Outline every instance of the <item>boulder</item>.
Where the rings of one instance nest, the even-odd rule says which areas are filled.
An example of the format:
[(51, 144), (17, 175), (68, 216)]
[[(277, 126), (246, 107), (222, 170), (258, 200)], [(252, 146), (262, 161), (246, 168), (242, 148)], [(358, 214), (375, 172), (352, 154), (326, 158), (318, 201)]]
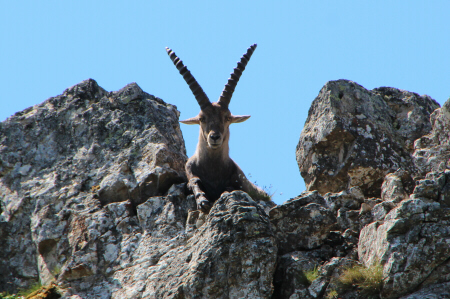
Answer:
[(428, 96), (420, 96), (414, 93), (391, 88), (380, 88), (370, 91), (354, 82), (346, 80), (338, 80), (326, 83), (312, 104), (298, 143), (296, 153), (297, 160), (301, 174), (305, 181), (308, 191), (317, 190), (322, 194), (330, 192), (336, 193), (356, 186), (360, 187), (366, 197), (380, 197), (380, 188), (387, 173), (394, 172), (400, 168), (410, 173), (414, 173), (414, 164), (411, 157), (414, 141), (430, 132), (431, 128), (429, 116), (440, 105)]
[[(144, 242), (137, 250), (135, 254), (136, 261), (128, 269), (115, 273), (114, 279), (125, 286), (119, 291), (113, 294), (112, 298), (270, 298), (273, 291), (272, 281), (276, 263), (277, 250), (274, 235), (271, 229), (268, 217), (263, 208), (242, 191), (235, 191), (231, 193), (225, 193), (214, 204), (203, 225), (194, 232), (192, 236), (181, 233), (166, 239), (167, 249), (153, 264), (146, 263), (140, 264), (140, 260), (146, 260), (154, 251), (150, 242)], [(142, 286), (134, 292), (129, 292), (134, 285)], [(163, 214), (161, 219), (168, 219)], [(150, 234), (152, 230), (143, 234)]]
[(276, 244), (267, 216), (262, 208), (245, 193), (240, 191), (226, 193), (217, 201), (203, 223), (198, 228), (189, 224), (188, 217), (189, 211), (195, 208), (195, 201), (175, 193), (162, 197), (152, 197), (137, 207), (137, 215), (132, 217), (122, 203), (112, 203), (106, 207), (111, 213), (106, 215), (104, 211), (98, 211), (92, 218), (102, 219), (100, 223), (104, 223), (99, 234), (90, 234), (87, 243), (91, 244), (74, 253), (74, 258), (63, 268), (58, 280), (68, 298), (247, 298), (270, 298), (273, 291), (272, 280), (276, 262)]
[(396, 298), (414, 291), (419, 286), (423, 287), (438, 281), (429, 278), (438, 267), (447, 262), (450, 251), (450, 232), (449, 228), (450, 220), (450, 209), (441, 207), (440, 203), (416, 199), (409, 199), (403, 201), (388, 213), (382, 222), (374, 222), (364, 227), (361, 232), (358, 245), (359, 260), (367, 266), (379, 261), (385, 266), (383, 272), (385, 279), (382, 293), (385, 298)]
[(418, 172), (417, 176), (422, 179), (428, 172), (441, 172), (450, 168), (450, 100), (449, 98), (440, 109), (437, 109), (431, 114), (430, 119), (432, 126), (432, 130), (426, 135), (416, 140), (414, 144), (414, 148), (415, 150), (413, 154), (414, 162)]
[(386, 202), (391, 202), (396, 204), (405, 199), (409, 198), (409, 194), (412, 193), (414, 187), (411, 180), (410, 181), (411, 176), (407, 173), (401, 170), (395, 171), (397, 172), (387, 174), (384, 179), (383, 183), (381, 187), (381, 199)]
[(424, 299), (422, 298), (431, 299), (443, 299), (450, 298), (450, 282), (446, 283), (430, 285), (420, 290), (409, 295), (404, 296), (399, 299)]
[[(103, 217), (112, 221), (109, 217), (95, 214), (99, 211), (108, 214), (108, 204), (120, 202), (121, 209), (127, 209), (130, 216), (136, 214), (136, 206), (153, 196), (164, 195), (173, 184), (185, 181), (184, 165), (187, 159), (183, 138), (178, 123), (179, 113), (173, 105), (167, 104), (160, 99), (142, 91), (137, 84), (133, 83), (116, 92), (107, 92), (93, 80), (89, 79), (65, 90), (63, 94), (49, 99), (42, 103), (19, 112), (0, 123), (0, 233), (3, 242), (0, 246), (0, 267), (6, 275), (0, 275), (0, 290), (11, 291), (18, 288), (25, 288), (39, 279), (43, 283), (47, 283), (59, 273), (71, 280), (97, 272), (98, 265), (92, 262), (93, 267), (84, 265), (84, 257), (71, 256), (84, 247), (96, 246), (103, 250), (103, 245), (90, 242), (89, 227), (102, 224), (96, 222)], [(110, 245), (108, 256), (116, 254)], [(65, 272), (69, 262), (75, 265)], [(87, 259), (99, 259), (93, 255)], [(101, 218), (93, 218), (94, 214)]]
[(68, 89), (61, 95), (17, 113), (0, 124), (0, 292), (13, 293), (39, 282), (44, 286), (36, 297), (47, 293), (72, 299), (91, 298), (340, 298), (352, 299), (366, 298), (363, 287), (344, 285), (339, 278), (345, 270), (357, 264), (382, 264), (384, 278), (380, 298), (446, 298), (450, 275), (450, 178), (449, 149), (450, 99), (439, 110), (437, 103), (427, 96), (385, 87), (369, 91), (354, 82), (342, 80), (328, 82), (314, 101), (297, 148), (297, 160), (308, 190), (278, 206), (265, 202), (258, 202), (242, 191), (224, 192), (207, 215), (196, 209), (195, 198), (186, 188), (184, 166), (187, 159), (176, 107), (144, 92), (135, 82), (116, 92), (107, 92), (93, 80), (86, 80)]
[[(397, 298), (406, 295), (401, 298), (431, 298), (440, 293), (433, 290), (434, 287), (438, 289), (450, 282), (450, 263), (448, 259), (450, 252), (450, 232), (448, 228), (450, 223), (450, 172), (448, 164), (448, 156), (449, 133), (447, 124), (449, 124), (448, 106), (450, 101), (446, 101), (445, 105), (431, 114), (432, 129), (430, 133), (417, 139), (414, 144), (415, 150), (413, 154), (415, 169), (414, 177), (416, 181), (414, 189), (409, 186), (405, 188), (404, 172), (400, 171), (387, 175), (382, 187), (382, 194), (383, 202), (374, 207), (372, 214), (375, 221), (362, 229), (358, 244), (359, 260), (367, 265), (380, 261), (384, 266), (384, 275), (385, 279), (382, 292), (383, 298)], [(408, 296), (406, 294), (416, 291), (419, 287), (424, 289)]]
[(317, 191), (306, 193), (283, 204), (275, 207), (271, 209), (269, 215), (271, 223), (277, 239), (279, 254), (283, 254), (294, 251), (315, 249), (321, 246), (328, 237), (331, 230), (335, 227), (336, 219), (334, 215), (330, 209), (326, 207), (324, 200)]

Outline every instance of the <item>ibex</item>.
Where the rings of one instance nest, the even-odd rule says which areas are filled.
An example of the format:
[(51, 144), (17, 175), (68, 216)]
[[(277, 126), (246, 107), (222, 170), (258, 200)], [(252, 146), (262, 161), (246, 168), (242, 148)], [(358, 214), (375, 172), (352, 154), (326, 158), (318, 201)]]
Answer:
[(243, 122), (248, 119), (249, 115), (238, 116), (232, 115), (228, 107), (235, 88), (247, 64), (257, 45), (250, 46), (237, 65), (217, 102), (211, 103), (203, 90), (187, 68), (171, 49), (166, 48), (168, 54), (193, 93), (201, 109), (199, 115), (179, 122), (190, 125), (195, 124), (200, 125), (199, 141), (194, 155), (188, 159), (185, 168), (188, 179), (188, 187), (194, 194), (198, 209), (207, 214), (215, 201), (226, 191), (241, 190), (247, 192), (255, 199), (271, 200), (269, 195), (248, 180), (241, 169), (229, 156), (229, 141), (230, 135), (229, 128), (230, 124)]

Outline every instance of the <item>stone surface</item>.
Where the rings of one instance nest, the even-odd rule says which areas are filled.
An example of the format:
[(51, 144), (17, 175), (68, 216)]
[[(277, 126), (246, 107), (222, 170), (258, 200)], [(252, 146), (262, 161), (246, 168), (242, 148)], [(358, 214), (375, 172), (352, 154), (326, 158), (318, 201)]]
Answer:
[(276, 241), (266, 212), (270, 207), (261, 205), (242, 192), (225, 193), (216, 203), (207, 217), (197, 211), (194, 198), (186, 195), (184, 165), (187, 159), (176, 108), (144, 92), (134, 83), (117, 92), (106, 92), (93, 80), (87, 80), (66, 90), (63, 94), (14, 115), (0, 125), (0, 182), (1, 200), (0, 233), (3, 242), (0, 246), (1, 261), (0, 290), (13, 292), (28, 287), (38, 281), (45, 285), (55, 280), (64, 298), (238, 298), (270, 298), (273, 291), (272, 281), (277, 257)]
[[(0, 232), (3, 241), (0, 245), (0, 268), (4, 270), (0, 278), (0, 289), (6, 290), (26, 287), (40, 279), (42, 283), (47, 283), (59, 272), (70, 280), (98, 272), (98, 256), (80, 257), (77, 252), (89, 247), (97, 247), (99, 255), (107, 254), (106, 261), (114, 258), (114, 247), (107, 248), (91, 240), (91, 234), (101, 234), (107, 232), (89, 228), (103, 225), (96, 222), (103, 217), (108, 223), (113, 221), (108, 214), (108, 205), (115, 202), (122, 202), (121, 209), (129, 209), (130, 216), (135, 214), (136, 206), (151, 196), (164, 195), (171, 185), (185, 180), (184, 164), (187, 159), (182, 135), (178, 123), (178, 112), (176, 107), (142, 91), (134, 82), (116, 92), (107, 92), (90, 79), (69, 88), (61, 95), (17, 113), (0, 124), (0, 187), (1, 201)], [(83, 264), (84, 257), (89, 260), (90, 266)], [(64, 271), (70, 263), (71, 270)]]
[[(384, 281), (381, 298), (447, 298), (450, 279), (450, 228), (449, 101), (441, 108), (429, 97), (391, 88), (380, 88), (369, 91), (353, 82), (344, 80), (328, 82), (314, 101), (297, 149), (297, 159), (310, 189), (276, 207), (254, 200), (242, 191), (225, 192), (207, 215), (197, 210), (194, 198), (186, 188), (184, 170), (186, 156), (176, 108), (144, 92), (134, 82), (117, 92), (106, 92), (91, 79), (65, 90), (63, 94), (16, 114), (0, 124), (0, 292), (13, 292), (39, 282), (53, 288), (65, 298), (77, 299), (92, 298), (323, 298), (367, 299), (361, 288), (341, 286), (338, 279), (345, 269), (359, 263), (367, 266), (379, 262), (383, 267)], [(306, 280), (306, 273), (317, 267), (319, 276), (313, 281)]]
[(382, 189), (382, 196), (385, 201), (374, 207), (372, 213), (376, 221), (366, 226), (361, 232), (358, 245), (359, 259), (367, 265), (379, 260), (384, 266), (384, 275), (385, 279), (382, 292), (383, 298), (397, 298), (422, 288), (422, 290), (403, 298), (446, 298), (445, 292), (441, 294), (433, 288), (442, 289), (450, 280), (449, 256), (450, 252), (449, 210), (450, 188), (450, 173), (447, 150), (449, 135), (447, 106), (450, 100), (442, 107), (431, 114), (432, 131), (427, 135), (419, 138), (415, 143), (414, 161), (416, 166), (414, 176), (416, 180), (414, 189), (404, 187), (404, 177), (400, 171), (386, 176)]
[(277, 268), (274, 277), (274, 286), (275, 288), (273, 298), (280, 298), (278, 299), (291, 298), (295, 292), (299, 297), (300, 293), (304, 296), (309, 295), (308, 286), (309, 288), (309, 283), (306, 277), (306, 272), (311, 271), (319, 267), (321, 263), (325, 262), (324, 253), (319, 250), (315, 250), (311, 251), (294, 251), (278, 257)]
[(413, 156), (415, 165), (418, 170), (417, 176), (422, 177), (428, 173), (434, 171), (441, 172), (450, 168), (450, 100), (449, 98), (440, 109), (436, 109), (431, 115), (430, 119), (432, 126), (432, 131), (428, 134), (416, 140), (414, 144), (414, 148), (415, 150)]
[[(143, 288), (132, 294), (120, 291), (114, 294), (112, 298), (266, 298), (270, 298), (273, 292), (272, 279), (275, 268), (277, 251), (275, 239), (268, 218), (263, 209), (245, 193), (241, 191), (236, 191), (224, 195), (214, 204), (204, 224), (190, 236), (175, 236), (170, 240), (171, 246), (167, 252), (159, 258), (156, 264), (148, 268), (147, 263), (141, 266), (142, 272), (147, 272), (141, 279)], [(129, 273), (119, 273), (115, 275), (116, 279), (126, 282), (130, 275), (137, 276), (136, 273), (141, 273), (135, 268), (131, 268)], [(153, 252), (147, 244), (142, 250), (137, 256), (148, 256)], [(179, 237), (179, 241), (174, 240)]]
[[(384, 222), (375, 222), (368, 225), (361, 231), (358, 247), (359, 259), (367, 266), (379, 260), (384, 266), (384, 272), (385, 280), (382, 292), (386, 298), (397, 298), (415, 290), (419, 286), (425, 286), (424, 282), (436, 268), (449, 259), (450, 249), (450, 208), (444, 208), (437, 202), (428, 202), (417, 199), (403, 200), (398, 207), (390, 211), (388, 215), (384, 218)], [(426, 284), (433, 283), (428, 280)]]
[(327, 262), (322, 265), (319, 269), (319, 275), (312, 283), (309, 287), (308, 290), (312, 298), (322, 298), (326, 296), (328, 290), (335, 289), (336, 280), (343, 271), (348, 267), (353, 264), (353, 261), (345, 258), (341, 258), (333, 257)]
[(437, 284), (428, 286), (412, 294), (401, 297), (400, 299), (425, 299), (423, 298), (430, 299), (446, 299), (450, 298), (450, 283), (444, 283), (440, 284)]
[(399, 170), (395, 172), (387, 174), (384, 179), (383, 183), (381, 187), (381, 200), (386, 201), (396, 204), (403, 200), (408, 198), (410, 193), (412, 193), (414, 187), (414, 183), (411, 179), (411, 175), (405, 171)]
[(335, 226), (336, 220), (331, 210), (326, 207), (324, 199), (316, 192), (312, 192), (303, 194), (299, 197), (289, 201), (272, 209), (269, 214), (271, 223), (275, 232), (278, 244), (278, 249), (280, 254), (287, 253), (293, 251), (314, 249), (320, 247), (328, 237), (330, 232)]
[(345, 80), (329, 81), (323, 88), (313, 102), (309, 111), (307, 120), (301, 134), (296, 153), (299, 169), (309, 191), (317, 190), (322, 194), (329, 192), (339, 192), (355, 186), (359, 186), (366, 196), (380, 197), (380, 187), (386, 174), (401, 168), (413, 174), (414, 163), (411, 158), (414, 140), (430, 132), (431, 126), (429, 119), (430, 114), (440, 106), (434, 100), (427, 96), (420, 96), (413, 93), (392, 88), (380, 88), (370, 91), (354, 82)]

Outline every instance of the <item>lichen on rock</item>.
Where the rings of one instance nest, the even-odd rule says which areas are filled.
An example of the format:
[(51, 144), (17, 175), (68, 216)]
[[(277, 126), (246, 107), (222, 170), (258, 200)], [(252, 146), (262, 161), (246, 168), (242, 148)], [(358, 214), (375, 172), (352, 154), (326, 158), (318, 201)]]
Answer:
[(90, 79), (67, 89), (61, 95), (17, 113), (0, 124), (0, 292), (14, 293), (37, 283), (54, 286), (63, 298), (300, 298), (368, 298), (368, 290), (357, 284), (344, 285), (340, 278), (352, 267), (370, 269), (373, 265), (384, 271), (369, 294), (379, 298), (446, 298), (450, 281), (450, 168), (449, 160), (450, 100), (441, 108), (430, 97), (388, 87), (367, 90), (353, 81), (341, 80), (328, 82), (313, 102), (297, 148), (297, 160), (308, 190), (278, 206), (256, 201), (243, 191), (224, 192), (207, 215), (197, 210), (194, 196), (187, 190), (184, 168), (187, 158), (176, 107), (143, 91), (133, 82), (117, 92), (107, 92)]
[(411, 157), (414, 141), (418, 138), (429, 133), (431, 129), (430, 114), (440, 106), (430, 97), (392, 88), (380, 88), (370, 91), (354, 82), (346, 80), (329, 81), (322, 89), (312, 104), (297, 147), (297, 161), (308, 190), (317, 190), (322, 194), (329, 192), (339, 192), (355, 186), (362, 188), (366, 196), (380, 196), (380, 187), (386, 174), (401, 168), (410, 172), (414, 173), (414, 164)]
[(93, 233), (101, 235), (101, 231), (89, 229), (98, 219), (91, 217), (105, 206), (115, 202), (123, 202), (133, 215), (136, 206), (151, 196), (164, 195), (171, 185), (185, 181), (184, 164), (187, 159), (182, 135), (178, 125), (178, 112), (175, 107), (141, 90), (137, 84), (133, 83), (116, 92), (107, 92), (93, 80), (89, 79), (65, 90), (63, 94), (49, 99), (42, 103), (15, 114), (0, 124), (0, 189), (2, 200), (0, 222), (4, 242), (0, 246), (1, 257), (0, 266), (7, 274), (0, 277), (0, 289), (24, 288), (38, 279), (45, 283), (55, 277), (55, 271), (74, 279), (97, 272), (96, 256), (90, 257), (89, 265), (74, 261), (71, 274), (65, 270), (69, 259), (77, 260), (75, 253), (85, 247), (100, 246), (92, 242)]

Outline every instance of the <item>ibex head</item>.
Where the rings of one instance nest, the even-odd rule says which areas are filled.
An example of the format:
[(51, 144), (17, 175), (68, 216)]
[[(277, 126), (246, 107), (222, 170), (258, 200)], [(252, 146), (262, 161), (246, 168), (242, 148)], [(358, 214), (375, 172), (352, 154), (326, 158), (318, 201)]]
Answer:
[(247, 64), (257, 45), (255, 44), (248, 48), (247, 52), (244, 54), (231, 75), (218, 101), (212, 104), (206, 94), (187, 68), (171, 49), (166, 48), (168, 54), (175, 65), (189, 86), (195, 97), (201, 109), (200, 113), (194, 117), (179, 122), (186, 124), (199, 124), (201, 128), (200, 133), (200, 138), (204, 140), (207, 144), (208, 148), (213, 149), (220, 149), (224, 143), (228, 144), (229, 134), (229, 125), (232, 123), (240, 123), (251, 117), (249, 115), (239, 116), (232, 115), (228, 107), (233, 93), (238, 82)]

